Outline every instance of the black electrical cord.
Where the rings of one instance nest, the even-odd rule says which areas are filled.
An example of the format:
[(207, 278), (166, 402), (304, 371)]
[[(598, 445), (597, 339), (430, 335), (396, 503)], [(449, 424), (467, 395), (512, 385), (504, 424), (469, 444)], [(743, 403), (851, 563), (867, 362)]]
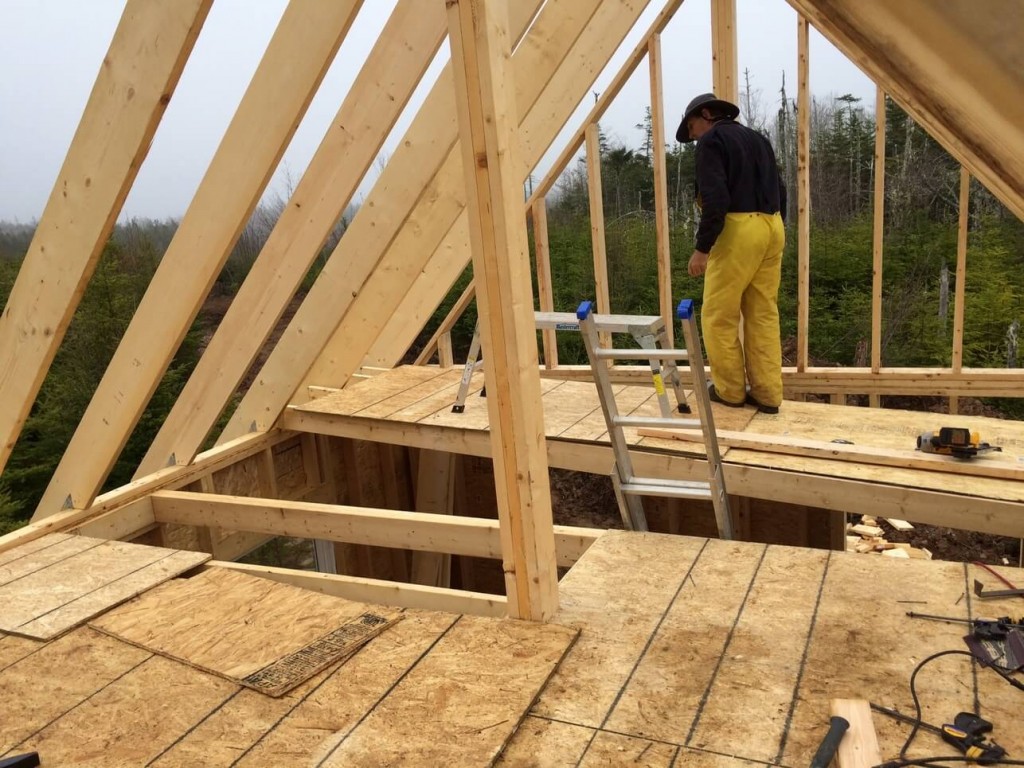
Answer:
[(903, 768), (907, 766), (934, 766), (950, 762), (966, 762), (982, 764), (1001, 765), (1024, 765), (1024, 761), (1020, 760), (1000, 759), (996, 762), (979, 762), (978, 758), (971, 758), (961, 755), (954, 756), (940, 756), (894, 760), (883, 763), (874, 768)]
[[(946, 757), (907, 758), (906, 753), (920, 728), (922, 720), (922, 710), (916, 687), (916, 678), (919, 672), (929, 663), (941, 657), (951, 655), (961, 655), (969, 657), (972, 661), (977, 660), (975, 656), (967, 651), (957, 650), (945, 650), (932, 655), (924, 659), (916, 665), (910, 677), (909, 686), (915, 709), (914, 723), (912, 729), (900, 751), (898, 759), (879, 764), (876, 768), (903, 768), (907, 766), (933, 766), (939, 763), (950, 762), (978, 762), (977, 758), (971, 758), (961, 755)], [(996, 667), (991, 666), (1001, 677), (1015, 687), (1024, 690), (1024, 685)], [(1024, 761), (1016, 760), (1001, 759), (996, 763), (988, 763), (1003, 765), (1024, 765)]]

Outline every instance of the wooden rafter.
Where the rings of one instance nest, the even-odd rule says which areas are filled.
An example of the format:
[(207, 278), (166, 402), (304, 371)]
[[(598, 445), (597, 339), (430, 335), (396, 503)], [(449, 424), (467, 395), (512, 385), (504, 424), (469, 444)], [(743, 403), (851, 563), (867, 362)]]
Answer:
[[(532, 109), (525, 109), (522, 94), (519, 101), (520, 132), (525, 158), (523, 172), (524, 180), (536, 164), (600, 71), (602, 65), (621, 42), (642, 11), (646, 1), (635, 7), (603, 0), (574, 43), (570, 32), (579, 31), (553, 23), (560, 17), (577, 25), (583, 21), (579, 16), (585, 6), (583, 2), (547, 4), (537, 20), (538, 37), (562, 53), (548, 52), (549, 60), (564, 54), (564, 61), (546, 82), (537, 75), (537, 85), (544, 88)], [(378, 359), (399, 360), (407, 347), (393, 341), (399, 336), (384, 338), (373, 327), (354, 330), (346, 325), (337, 330), (330, 349), (345, 352), (328, 362), (326, 353), (317, 364), (316, 375), (322, 380), (343, 382), (358, 363), (354, 360), (361, 347), (352, 345), (352, 338), (360, 339), (365, 335), (376, 335), (379, 343), (375, 344)], [(448, 256), (435, 251), (424, 265), (423, 257), (429, 255), (422, 241), (417, 239), (414, 250), (402, 253), (395, 247), (387, 258), (402, 266), (408, 277), (407, 292), (437, 259)], [(392, 290), (387, 295), (396, 316), (413, 315), (408, 299), (403, 301), (400, 286), (391, 286)], [(425, 285), (435, 308), (445, 294), (442, 287)], [(468, 249), (457, 266), (465, 266), (469, 259)], [(311, 372), (305, 383), (318, 383)], [(589, 80), (586, 84), (580, 82), (584, 72)], [(527, 205), (532, 206), (536, 201), (535, 195)], [(400, 267), (388, 267), (384, 271), (389, 272)], [(672, 0), (676, 5), (682, 0)]]
[[(264, 376), (250, 389), (225, 433), (225, 438), (244, 432), (255, 421), (259, 429), (269, 426), (303, 382), (295, 379), (311, 369), (317, 355), (287, 342), (298, 332), (322, 349), (333, 333), (348, 340), (344, 348), (332, 347), (331, 369), (335, 372), (328, 383), (340, 386), (359, 367), (389, 316), (400, 311), (403, 296), (423, 272), (435, 247), (463, 211), (464, 193), (457, 151), (435, 161), (443, 165), (435, 178), (433, 154), (421, 150), (398, 163), (398, 151), (378, 182), (379, 189), (391, 171), (396, 175), (386, 199), (365, 215), (363, 236), (347, 243), (359, 223), (359, 214), (309, 294), (290, 327), (264, 367)], [(575, 106), (588, 83), (580, 83), (580, 72), (595, 73), (617, 43), (610, 35), (624, 35), (642, 8), (603, 2), (592, 17), (582, 13), (583, 3), (546, 5), (530, 29), (531, 45), (518, 45), (513, 56), (521, 134), (535, 137), (524, 145), (528, 160), (523, 164), (523, 178), (556, 134), (558, 127)], [(418, 176), (425, 163), (429, 179), (410, 188), (408, 198), (401, 194), (412, 176)], [(423, 134), (438, 141), (445, 131), (440, 129)], [(453, 107), (449, 104), (441, 114), (450, 122)], [(567, 72), (568, 84), (552, 76)], [(522, 12), (521, 4), (512, 4), (511, 12)]]
[[(893, 3), (886, 0), (787, 0), (884, 90), (1015, 214), (1024, 219), (1024, 102), (1018, 97), (1024, 87), (1024, 68), (1017, 39), (1024, 24), (1024, 7), (1016, 0), (992, 0), (981, 6), (971, 0), (909, 0)], [(972, 51), (963, 62), (951, 62), (949, 51)]]
[(159, 383), (259, 199), (357, 13), (361, 0), (326, 3), (315, 0), (291, 0), (219, 147), (73, 437), (34, 515), (35, 520), (68, 508), (89, 507)]
[(228, 311), (138, 469), (136, 476), (143, 476), (169, 463), (188, 463), (199, 448), (274, 327), (379, 152), (385, 138), (403, 110), (445, 36), (444, 10), (439, 4), (402, 0), (396, 7), (338, 111), (318, 149)]
[(8, 459), (130, 189), (139, 170), (213, 0), (185, 0), (175, 3), (153, 3), (146, 0), (129, 0), (106, 55), (69, 150), (0, 320), (0, 472)]

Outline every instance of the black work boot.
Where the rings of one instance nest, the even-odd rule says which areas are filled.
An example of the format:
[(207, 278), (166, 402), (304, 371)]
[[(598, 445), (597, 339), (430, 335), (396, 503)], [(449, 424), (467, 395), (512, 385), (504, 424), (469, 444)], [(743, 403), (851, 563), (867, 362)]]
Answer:
[(708, 388), (709, 400), (722, 404), (729, 407), (738, 408), (744, 407), (746, 403), (735, 403), (727, 401), (721, 398), (717, 392), (713, 384), (709, 383)]
[(757, 408), (759, 412), (769, 414), (779, 414), (779, 406), (773, 406), (765, 405), (757, 401), (749, 392), (746, 397), (745, 404), (753, 406)]

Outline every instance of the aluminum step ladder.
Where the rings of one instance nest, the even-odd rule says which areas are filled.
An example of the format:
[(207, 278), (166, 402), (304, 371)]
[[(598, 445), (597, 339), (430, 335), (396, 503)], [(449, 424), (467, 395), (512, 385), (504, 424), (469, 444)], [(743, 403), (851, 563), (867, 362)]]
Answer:
[[(659, 316), (592, 315), (598, 331), (602, 333), (629, 333), (642, 350), (653, 350), (664, 349), (667, 344), (667, 335), (663, 318)], [(681, 413), (690, 413), (682, 383), (674, 360), (653, 355), (648, 357), (651, 374), (662, 414), (666, 419), (672, 415), (673, 409), (667, 394), (666, 384), (672, 387), (675, 397), (675, 410)], [(453, 413), (463, 413), (473, 373), (483, 365), (480, 359), (480, 332), (478, 320), (467, 356), (456, 400), (452, 408)], [(534, 312), (537, 330), (571, 331), (578, 332), (582, 330), (576, 314), (569, 312)], [(480, 396), (486, 396), (486, 386), (480, 392)]]
[[(614, 454), (614, 465), (611, 477), (625, 526), (630, 530), (648, 531), (641, 496), (654, 496), (712, 500), (720, 538), (733, 539), (732, 526), (719, 449), (692, 300), (682, 300), (677, 309), (685, 342), (685, 349), (618, 349), (604, 347), (601, 343), (597, 316), (592, 313), (592, 303), (588, 301), (581, 303), (576, 313), (592, 369)], [(656, 356), (675, 371), (677, 361), (687, 361), (692, 376), (694, 396), (698, 413), (698, 419), (673, 418), (662, 410), (662, 417), (633, 417), (619, 415), (611, 382), (608, 363), (614, 360), (644, 360)], [(656, 427), (674, 429), (701, 429), (704, 437), (709, 475), (708, 482), (636, 477), (630, 452), (622, 427)]]

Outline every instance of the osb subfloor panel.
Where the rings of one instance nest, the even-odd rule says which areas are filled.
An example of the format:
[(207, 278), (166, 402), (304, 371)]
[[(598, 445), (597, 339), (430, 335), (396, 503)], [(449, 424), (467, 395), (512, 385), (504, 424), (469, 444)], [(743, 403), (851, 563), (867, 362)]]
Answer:
[(92, 627), (147, 650), (163, 654), (273, 696), (281, 695), (322, 669), (348, 655), (401, 619), (402, 612), (310, 592), (296, 587), (224, 569), (212, 568), (191, 578), (173, 580), (90, 622)]
[[(732, 408), (713, 403), (714, 422), (718, 430), (811, 439), (818, 441), (849, 440), (859, 447), (907, 450), (912, 456), (918, 434), (944, 426), (966, 426), (979, 431), (983, 440), (1001, 446), (1004, 452), (975, 460), (997, 462), (1004, 467), (1024, 469), (1024, 422), (978, 417), (948, 416), (907, 411), (785, 401), (779, 415), (758, 414), (753, 408)], [(442, 369), (430, 366), (405, 366), (380, 373), (345, 389), (294, 408), (308, 417), (330, 417), (332, 426), (351, 419), (354, 436), (360, 436), (359, 422), (383, 421), (432, 426), (469, 432), (488, 430), (487, 400), (478, 396), (483, 385), (483, 372), (475, 372), (463, 414), (451, 413), (451, 406), (456, 400), (462, 369)], [(785, 455), (777, 453), (722, 447), (725, 463), (739, 464), (1016, 502), (1024, 501), (1024, 485), (1021, 481)], [(609, 443), (595, 387), (592, 383), (541, 379), (546, 434), (549, 439)], [(651, 386), (614, 385), (620, 414), (638, 416), (660, 416), (658, 401)], [(696, 443), (639, 436), (636, 429), (624, 429), (629, 444), (659, 453), (701, 455), (704, 447)]]
[(368, 643), (347, 661), (327, 668), (278, 699), (273, 698), (84, 626), (47, 643), (0, 634), (0, 757), (37, 750), (45, 766), (184, 766), (265, 768), (271, 766), (491, 765), (576, 637), (577, 630), (553, 624), (538, 624), (407, 610), (404, 619)]
[(152, 587), (210, 560), (209, 554), (183, 551), (58, 533), (45, 536), (0, 554), (0, 631), (38, 639), (49, 639)]
[[(964, 618), (1024, 613), (1021, 599), (980, 602), (970, 589), (976, 575), (994, 588), (992, 576), (964, 564), (886, 559), (834, 552), (653, 534), (610, 532), (601, 537), (563, 579), (558, 622), (581, 628), (580, 636), (499, 761), (499, 766), (718, 766), (757, 765), (807, 766), (828, 728), (830, 698), (861, 698), (904, 712), (914, 712), (907, 682), (916, 664), (932, 653), (964, 648), (965, 626), (908, 618), (907, 611)], [(976, 710), (995, 725), (994, 736), (1013, 756), (1024, 756), (1024, 730), (1018, 725), (1024, 694), (961, 655), (931, 661), (918, 676), (917, 686), (927, 722), (946, 723), (959, 711)], [(909, 728), (876, 713), (873, 717), (884, 759), (897, 756)], [(921, 733), (908, 755), (950, 754), (950, 747), (933, 735)], [(1010, 580), (1024, 585), (1024, 570), (999, 569)]]

